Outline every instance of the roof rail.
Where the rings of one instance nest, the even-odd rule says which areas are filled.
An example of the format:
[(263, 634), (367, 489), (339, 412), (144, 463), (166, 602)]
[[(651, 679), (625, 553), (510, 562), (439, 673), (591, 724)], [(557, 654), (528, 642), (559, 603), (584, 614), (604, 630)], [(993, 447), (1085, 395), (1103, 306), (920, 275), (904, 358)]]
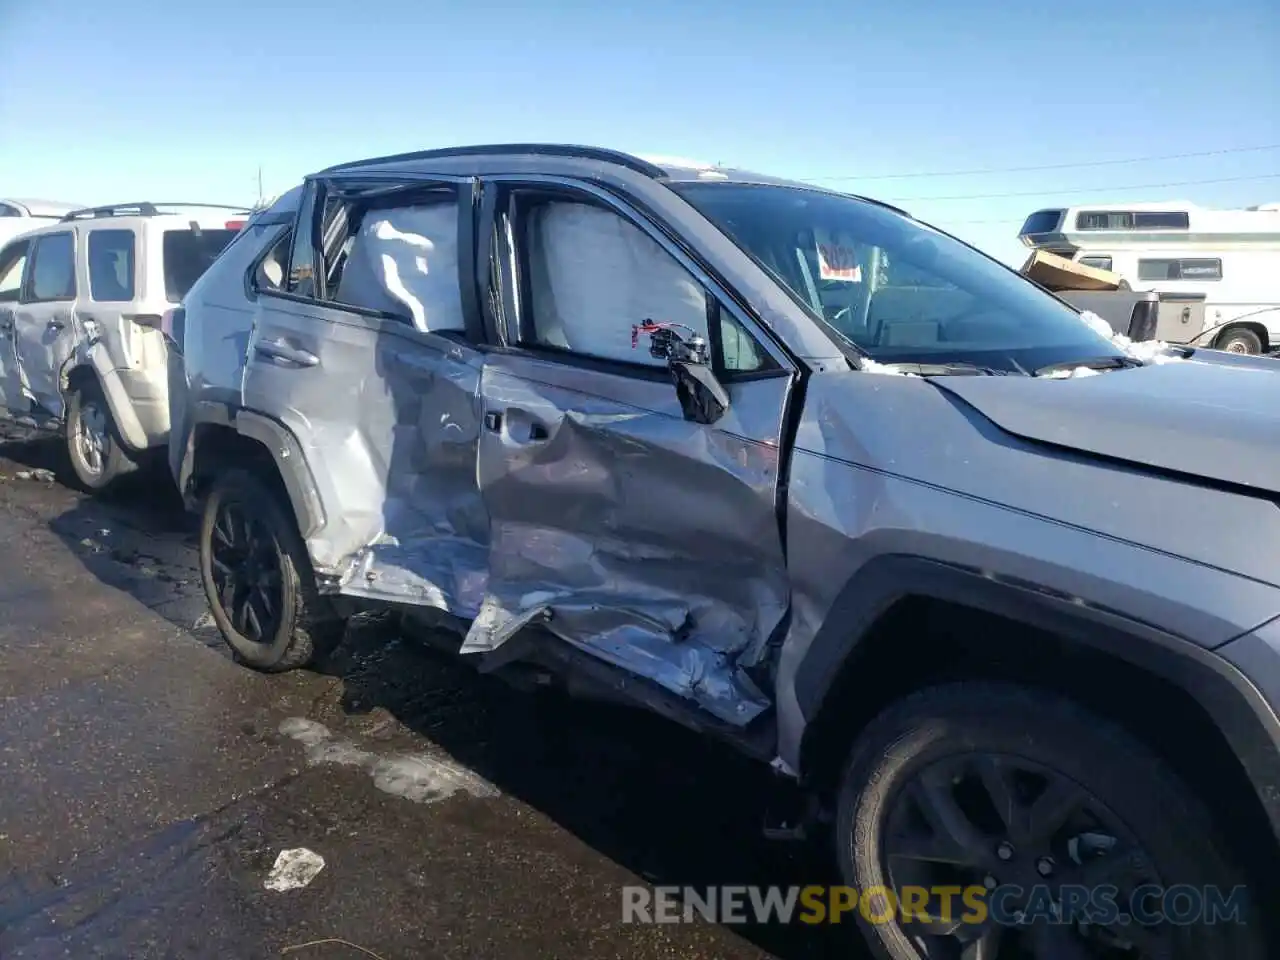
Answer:
[(163, 208), (188, 208), (228, 210), (248, 214), (252, 209), (246, 205), (231, 205), (200, 203), (168, 202), (142, 202), (121, 203), (73, 210), (61, 217), (61, 222), (66, 222), (91, 218), (102, 218), (120, 216), (141, 216), (148, 217), (160, 215)]
[(411, 152), (381, 157), (376, 157), (334, 165), (319, 172), (330, 173), (377, 164), (497, 154), (519, 154), (592, 160), (620, 165), (652, 178), (666, 177), (666, 173), (661, 167), (621, 151), (581, 145), (518, 143), (462, 146)]

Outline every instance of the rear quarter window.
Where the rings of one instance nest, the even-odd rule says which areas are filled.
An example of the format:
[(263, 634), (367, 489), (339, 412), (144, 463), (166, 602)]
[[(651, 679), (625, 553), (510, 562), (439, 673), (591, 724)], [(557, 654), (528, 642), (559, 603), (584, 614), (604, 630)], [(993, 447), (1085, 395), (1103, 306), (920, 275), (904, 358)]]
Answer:
[(163, 267), (166, 297), (169, 302), (178, 303), (240, 231), (225, 229), (210, 229), (204, 230), (180, 229), (164, 231), (162, 243)]

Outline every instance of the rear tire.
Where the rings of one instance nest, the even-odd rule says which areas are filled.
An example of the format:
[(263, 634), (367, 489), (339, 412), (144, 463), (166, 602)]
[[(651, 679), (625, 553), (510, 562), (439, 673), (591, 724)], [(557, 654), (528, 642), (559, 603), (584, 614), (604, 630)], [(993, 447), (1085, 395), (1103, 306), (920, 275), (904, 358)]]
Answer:
[[(1120, 890), (1113, 903), (1127, 913), (1132, 888), (1152, 881), (1167, 889), (1184, 884), (1198, 892), (1216, 886), (1225, 898), (1250, 882), (1219, 840), (1211, 813), (1159, 758), (1119, 728), (1058, 696), (1005, 684), (959, 683), (924, 690), (893, 705), (868, 725), (855, 744), (846, 765), (838, 804), (837, 857), (845, 881), (861, 893), (880, 886), (900, 894), (903, 887), (971, 889), (988, 904), (1007, 904), (999, 923), (978, 924), (969, 900), (956, 895), (951, 905), (954, 929), (905, 922), (896, 908), (886, 922), (872, 923), (859, 914), (856, 923), (878, 957), (900, 960), (941, 957), (1166, 956), (1172, 960), (1215, 958), (1261, 960), (1268, 956), (1264, 917), (1247, 889), (1240, 894), (1245, 921), (1145, 927), (1132, 916), (1107, 923), (1095, 913), (1089, 926), (1052, 921), (1044, 911), (1050, 900), (1029, 908), (1010, 891), (1046, 890), (1065, 905), (1068, 885), (1097, 892), (1113, 882)], [(1140, 948), (1136, 953), (1110, 953), (1089, 938), (1129, 940)], [(1007, 915), (1020, 906), (1039, 913), (1021, 927)], [(926, 908), (938, 919), (941, 901), (930, 892)], [(1162, 904), (1158, 897), (1136, 901), (1143, 910)], [(881, 919), (887, 913), (872, 899), (868, 911)]]
[(281, 672), (305, 666), (329, 654), (341, 641), (346, 625), (316, 588), (306, 549), (291, 513), (286, 511), (277, 492), (248, 470), (232, 469), (217, 476), (204, 502), (199, 538), (200, 574), (212, 617), (237, 659), (262, 672)]
[(1262, 353), (1263, 345), (1260, 337), (1254, 331), (1244, 327), (1237, 327), (1225, 331), (1215, 342), (1214, 348), (1223, 351), (1244, 354), (1256, 355)]
[(65, 428), (65, 442), (73, 483), (85, 492), (94, 493), (107, 489), (120, 477), (135, 470), (136, 465), (125, 449), (100, 384), (91, 378), (72, 390), (68, 398)]

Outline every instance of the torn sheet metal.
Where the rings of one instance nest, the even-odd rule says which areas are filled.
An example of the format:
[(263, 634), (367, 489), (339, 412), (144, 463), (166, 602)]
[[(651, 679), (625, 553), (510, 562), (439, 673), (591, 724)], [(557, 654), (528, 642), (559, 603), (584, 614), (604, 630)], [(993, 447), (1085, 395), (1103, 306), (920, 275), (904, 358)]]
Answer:
[(688, 611), (672, 600), (665, 604), (654, 603), (651, 611), (642, 610), (634, 597), (576, 595), (562, 603), (536, 603), (517, 615), (503, 608), (491, 597), (468, 634), (461, 653), (477, 653), (495, 650), (534, 622), (576, 648), (634, 675), (648, 679), (669, 691), (693, 701), (721, 721), (738, 726), (751, 722), (770, 706), (770, 702), (739, 667), (737, 654), (742, 651), (731, 643), (717, 650), (718, 638), (708, 633), (705, 639), (693, 637), (694, 622)]
[(448, 341), (390, 322), (379, 328), (324, 323), (326, 308), (315, 306), (311, 315), (275, 308), (261, 311), (256, 337), (291, 341), (319, 358), (310, 371), (252, 362), (245, 379), (246, 407), (283, 410), (314, 480), (326, 522), (307, 536), (308, 549), (318, 574), (343, 593), (376, 599), (428, 604), (469, 616), (479, 609), (487, 560), (488, 524), (475, 482), (480, 356)]
[[(304, 448), (326, 521), (308, 536), (308, 548), (318, 574), (332, 590), (361, 598), (432, 606), (466, 618), (478, 612), (486, 585), (488, 522), (475, 480), (482, 354), (436, 333), (464, 328), (457, 279), (457, 206), (453, 203), (372, 211), (365, 216), (353, 241), (339, 284), (339, 300), (411, 318), (414, 325), (389, 319), (353, 323), (349, 313), (320, 304), (260, 302), (244, 385), (246, 407), (280, 411)], [(304, 369), (256, 356), (256, 344), (267, 341), (314, 354), (315, 364)]]
[(384, 352), (386, 385), (391, 394), (394, 420), (381, 434), (370, 425), (364, 443), (376, 447), (376, 458), (387, 465), (379, 533), (355, 555), (343, 579), (343, 594), (433, 606), (466, 619), (478, 614), (487, 584), (489, 521), (474, 477), (480, 426), (479, 407), (480, 358), (460, 349), (443, 354), (390, 347)]
[[(503, 411), (502, 429), (482, 432), (478, 475), (491, 522), (488, 594), (462, 649), (464, 653), (487, 653), (502, 646), (530, 620), (543, 619), (545, 628), (574, 646), (692, 700), (726, 722), (744, 725), (769, 705), (741, 671), (762, 648), (787, 609), (788, 584), (774, 504), (778, 473), (778, 447), (747, 440), (729, 427), (752, 433), (751, 414), (782, 410), (786, 381), (744, 383), (729, 415), (745, 417), (722, 430), (684, 421), (669, 383), (613, 377), (589, 392), (569, 389), (566, 382), (582, 373), (524, 358), (510, 357), (486, 365), (482, 388), (486, 409)], [(623, 382), (636, 392), (627, 403), (614, 398)], [(527, 442), (531, 423), (546, 433), (546, 440)]]

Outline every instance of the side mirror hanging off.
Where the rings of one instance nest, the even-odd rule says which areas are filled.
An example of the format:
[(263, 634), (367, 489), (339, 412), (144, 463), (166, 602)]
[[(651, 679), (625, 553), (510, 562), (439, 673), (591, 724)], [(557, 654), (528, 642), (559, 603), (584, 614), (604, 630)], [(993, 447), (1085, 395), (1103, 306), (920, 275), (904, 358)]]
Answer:
[[(692, 329), (680, 324), (647, 321), (632, 328), (632, 342), (635, 347), (642, 332), (650, 336), (650, 353), (654, 358), (666, 360), (686, 420), (706, 424), (715, 423), (723, 416), (730, 404), (730, 397), (711, 369), (709, 344)], [(675, 331), (676, 327), (690, 331), (687, 339)]]

